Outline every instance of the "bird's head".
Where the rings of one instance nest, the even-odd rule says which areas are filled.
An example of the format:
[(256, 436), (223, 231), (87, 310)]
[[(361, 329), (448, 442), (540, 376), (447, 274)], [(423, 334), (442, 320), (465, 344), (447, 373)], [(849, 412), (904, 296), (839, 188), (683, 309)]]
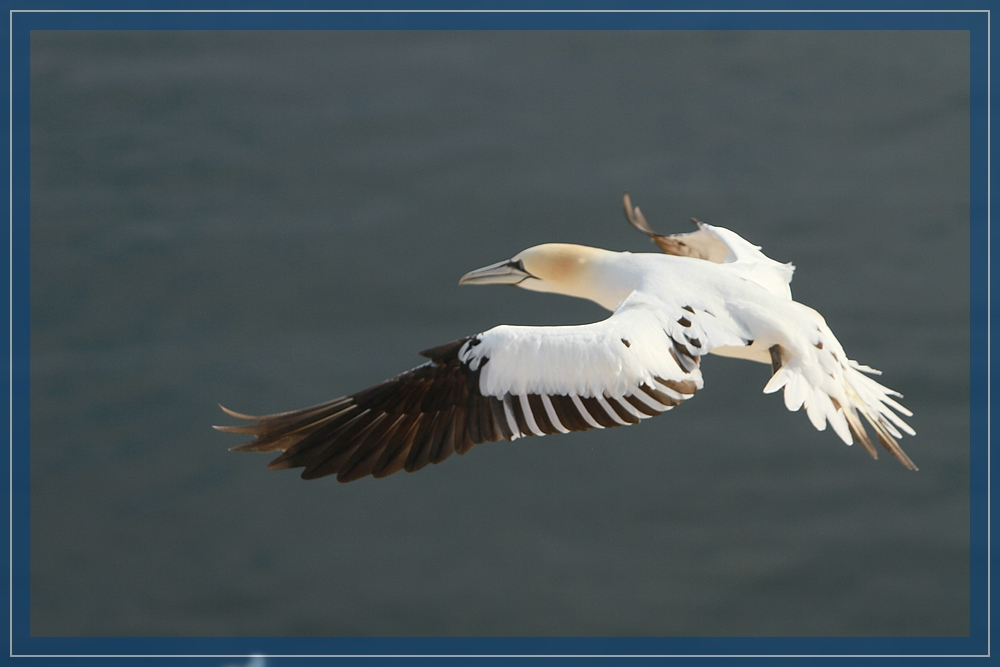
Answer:
[(592, 300), (612, 310), (624, 296), (620, 294), (607, 295), (607, 289), (610, 285), (603, 274), (604, 262), (609, 256), (618, 254), (601, 249), (572, 244), (549, 243), (528, 248), (509, 259), (467, 273), (460, 279), (459, 284), (510, 284), (534, 291), (560, 294)]

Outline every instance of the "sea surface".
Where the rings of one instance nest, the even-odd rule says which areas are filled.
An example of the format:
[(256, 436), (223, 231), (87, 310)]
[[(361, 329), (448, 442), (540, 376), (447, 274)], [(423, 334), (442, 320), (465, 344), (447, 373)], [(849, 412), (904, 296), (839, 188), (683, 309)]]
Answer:
[[(969, 634), (969, 224), (969, 40), (963, 32), (349, 32), (41, 32), (31, 35), (31, 543), (31, 634), (39, 636), (954, 636)], [(691, 216), (735, 230), (777, 260), (795, 262), (794, 297), (822, 312), (851, 357), (885, 372), (880, 381), (903, 393), (918, 435), (901, 443), (921, 470), (909, 473), (884, 452), (877, 462), (762, 392), (769, 367), (715, 356), (703, 360), (705, 387), (693, 401), (635, 427), (483, 445), (416, 473), (346, 484), (266, 470), (268, 456), (228, 452), (242, 440), (209, 427), (230, 422), (216, 404), (254, 414), (293, 409), (359, 390), (424, 361), (415, 352), (502, 324), (574, 324), (606, 316), (595, 304), (504, 287), (457, 287), (460, 275), (546, 241), (572, 242), (640, 253), (657, 249), (623, 222), (621, 198), (626, 189), (658, 232), (689, 232)]]

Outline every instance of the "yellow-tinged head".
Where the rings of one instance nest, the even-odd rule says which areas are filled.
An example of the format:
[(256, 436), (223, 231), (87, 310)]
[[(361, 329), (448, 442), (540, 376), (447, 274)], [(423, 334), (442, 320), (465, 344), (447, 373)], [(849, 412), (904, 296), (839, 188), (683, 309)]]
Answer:
[(608, 258), (619, 254), (596, 248), (572, 244), (549, 243), (526, 249), (512, 258), (465, 274), (458, 284), (510, 284), (534, 291), (555, 293), (589, 299), (611, 310), (633, 289), (634, 285), (623, 291), (614, 276), (609, 274)]

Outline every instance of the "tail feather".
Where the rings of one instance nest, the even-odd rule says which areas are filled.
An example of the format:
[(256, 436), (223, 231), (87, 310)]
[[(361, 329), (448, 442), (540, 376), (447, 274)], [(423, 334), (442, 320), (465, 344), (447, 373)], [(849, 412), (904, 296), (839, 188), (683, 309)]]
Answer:
[[(854, 439), (862, 444), (873, 459), (878, 459), (878, 454), (855, 410), (853, 406), (848, 406), (846, 413), (841, 407), (841, 412), (844, 414), (849, 426), (850, 432)], [(849, 445), (853, 443), (849, 440), (844, 440)]]
[(827, 412), (824, 408), (824, 402), (832, 409), (832, 404), (829, 400), (828, 395), (818, 388), (814, 387), (810, 387), (811, 391), (804, 403), (806, 408), (807, 415), (813, 425), (817, 430), (821, 431), (825, 430), (827, 422)]
[(786, 407), (792, 412), (804, 407), (811, 422), (817, 430), (825, 430), (828, 421), (840, 438), (848, 445), (859, 442), (873, 458), (878, 459), (877, 451), (859, 415), (863, 416), (874, 432), (878, 442), (909, 470), (919, 470), (896, 441), (903, 433), (915, 436), (915, 431), (897, 413), (910, 417), (913, 413), (892, 398), (902, 396), (863, 374), (881, 374), (876, 370), (850, 360), (822, 370), (807, 367), (800, 359), (786, 359), (784, 364), (774, 374), (764, 388), (764, 393), (773, 393), (783, 388)]
[(875, 421), (865, 412), (865, 416), (876, 433), (877, 438), (882, 446), (886, 449), (905, 467), (910, 470), (916, 471), (918, 468), (902, 449), (898, 443), (886, 429), (887, 422), (883, 420)]
[(827, 396), (830, 404), (827, 418), (836, 433), (845, 443), (852, 444), (852, 433), (849, 420), (838, 401), (833, 397)]

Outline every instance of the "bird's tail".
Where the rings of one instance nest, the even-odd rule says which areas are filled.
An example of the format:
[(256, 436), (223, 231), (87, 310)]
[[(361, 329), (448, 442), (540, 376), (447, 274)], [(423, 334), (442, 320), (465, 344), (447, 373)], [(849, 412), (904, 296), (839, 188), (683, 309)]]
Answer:
[(862, 416), (874, 430), (877, 441), (909, 470), (919, 469), (902, 449), (896, 439), (901, 437), (901, 431), (913, 436), (916, 432), (895, 413), (912, 416), (911, 412), (893, 398), (903, 396), (872, 379), (869, 375), (881, 375), (879, 371), (850, 360), (831, 351), (832, 363), (823, 354), (824, 364), (808, 363), (797, 357), (785, 358), (784, 350), (772, 348), (774, 373), (764, 389), (764, 393), (772, 393), (783, 388), (786, 407), (793, 412), (804, 406), (813, 425), (819, 430), (825, 430), (827, 422), (844, 442), (850, 445), (856, 440), (861, 443), (873, 458), (878, 458), (876, 450), (862, 422)]

